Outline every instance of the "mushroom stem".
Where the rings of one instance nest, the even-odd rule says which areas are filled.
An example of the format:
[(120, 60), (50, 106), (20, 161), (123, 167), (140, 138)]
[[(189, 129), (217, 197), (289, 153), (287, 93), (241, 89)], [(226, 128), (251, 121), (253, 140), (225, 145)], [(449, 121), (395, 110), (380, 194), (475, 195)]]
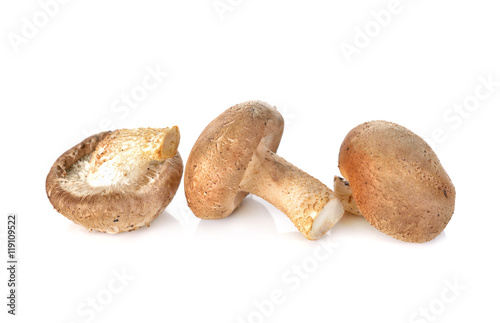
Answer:
[(316, 240), (333, 227), (340, 219), (344, 213), (344, 209), (339, 197), (325, 185), (319, 181), (277, 155), (261, 144), (254, 154), (245, 172), (243, 179), (240, 184), (240, 189), (263, 198), (285, 213), (304, 236), (311, 240)]
[(334, 190), (338, 195), (341, 200), (344, 207), (345, 211), (355, 215), (362, 216), (362, 214), (357, 205), (352, 195), (352, 191), (349, 183), (345, 179), (341, 177), (335, 176), (334, 181)]
[(136, 182), (143, 178), (151, 161), (163, 161), (175, 155), (179, 144), (180, 136), (178, 126), (170, 128), (148, 128), (126, 129), (116, 130), (99, 143), (92, 156), (89, 173), (87, 178), (89, 185), (97, 187), (124, 184), (128, 185)]

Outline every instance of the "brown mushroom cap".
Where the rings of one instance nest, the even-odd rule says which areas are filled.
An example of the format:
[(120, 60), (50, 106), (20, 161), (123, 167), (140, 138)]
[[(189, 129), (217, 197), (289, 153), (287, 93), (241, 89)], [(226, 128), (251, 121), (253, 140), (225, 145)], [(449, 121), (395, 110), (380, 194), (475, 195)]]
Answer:
[(282, 136), (284, 124), (281, 114), (274, 108), (270, 108), (266, 103), (258, 101), (249, 101), (230, 108), (216, 118), (203, 130), (194, 146), (186, 163), (185, 178), (185, 191), (189, 206), (197, 217), (208, 219), (219, 219), (227, 217), (234, 211), (248, 193), (240, 190), (239, 186), (243, 178), (246, 169), (253, 155), (260, 143), (264, 140), (271, 151), (276, 152)]
[(75, 181), (67, 177), (72, 167), (87, 165), (87, 169), (82, 169), (83, 176), (87, 176), (91, 156), (100, 142), (113, 132), (103, 132), (87, 138), (60, 156), (52, 166), (46, 180), (46, 192), (51, 203), (57, 211), (74, 222), (90, 230), (112, 233), (134, 230), (150, 223), (154, 219), (163, 211), (173, 198), (180, 183), (183, 169), (182, 160), (178, 152), (174, 157), (160, 162), (152, 162), (147, 174), (142, 182), (114, 187), (94, 187), (88, 184), (85, 179)]
[(424, 140), (409, 130), (399, 125), (384, 121), (374, 121), (361, 124), (349, 132), (341, 147), (339, 157), (339, 167), (342, 174), (349, 182), (354, 199), (364, 217), (377, 229), (399, 240), (422, 243), (433, 239), (443, 231), (454, 213), (455, 199), (455, 189), (450, 179), (433, 150)]

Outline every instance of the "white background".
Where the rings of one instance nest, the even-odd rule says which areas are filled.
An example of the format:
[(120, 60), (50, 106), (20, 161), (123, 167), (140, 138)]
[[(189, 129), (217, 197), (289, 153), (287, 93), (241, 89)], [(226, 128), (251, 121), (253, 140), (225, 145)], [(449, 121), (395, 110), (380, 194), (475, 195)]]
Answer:
[[(388, 1), (306, 1), (222, 0), (231, 10), (217, 12), (213, 0), (195, 1), (72, 1), (62, 5), (47, 19), (37, 1), (3, 1), (0, 6), (0, 34), (1, 180), (0, 230), (2, 267), (6, 266), (6, 213), (18, 212), (18, 315), (13, 319), (1, 305), (1, 321), (16, 322), (414, 322), (492, 322), (500, 320), (498, 309), (500, 284), (498, 256), (500, 218), (498, 208), (498, 129), (500, 86), (480, 90), (481, 100), (475, 96), (482, 79), (500, 82), (500, 4), (490, 0), (459, 1), (403, 0), (395, 7)], [(348, 131), (362, 122), (379, 119), (400, 123), (431, 142), (457, 189), (456, 212), (443, 234), (427, 244), (404, 243), (379, 233), (361, 218), (346, 215), (326, 237), (316, 242), (307, 241), (277, 209), (257, 197), (247, 198), (235, 213), (221, 221), (199, 221), (186, 207), (183, 184), (164, 213), (147, 228), (117, 235), (90, 233), (58, 214), (45, 196), (45, 177), (56, 158), (88, 135), (101, 130), (144, 126), (161, 127), (179, 125), (181, 132), (180, 152), (185, 162), (196, 139), (206, 125), (231, 105), (258, 98), (278, 107), (287, 122), (278, 154), (331, 187), (337, 168), (338, 149)], [(120, 110), (113, 105), (139, 88), (149, 68), (168, 73), (132, 107)], [(395, 11), (382, 28), (371, 13), (389, 9)], [(0, 285), (1, 304), (6, 304), (7, 272), (2, 270)], [(113, 272), (125, 272), (129, 279), (124, 284), (115, 280)], [(281, 293), (280, 304), (268, 305), (272, 293)], [(354, 46), (359, 45), (352, 55), (343, 55), (342, 46)], [(99, 312), (88, 305), (92, 298), (97, 298)], [(367, 27), (371, 28), (367, 39), (359, 33)], [(36, 31), (26, 26), (38, 18)], [(429, 311), (428, 319), (418, 314), (419, 309)], [(320, 243), (333, 246), (328, 254)], [(464, 102), (471, 111), (456, 107)], [(300, 279), (293, 269), (306, 273)], [(109, 285), (121, 290), (112, 294)], [(313, 260), (321, 251), (322, 261)]]

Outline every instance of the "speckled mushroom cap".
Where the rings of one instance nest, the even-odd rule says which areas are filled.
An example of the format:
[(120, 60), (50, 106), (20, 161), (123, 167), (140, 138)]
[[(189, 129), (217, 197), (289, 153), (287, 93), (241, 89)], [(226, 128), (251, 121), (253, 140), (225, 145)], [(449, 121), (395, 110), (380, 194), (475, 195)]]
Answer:
[(198, 217), (208, 219), (219, 219), (227, 217), (237, 207), (248, 193), (240, 190), (239, 186), (248, 165), (259, 144), (263, 142), (271, 151), (276, 152), (283, 132), (284, 122), (277, 109), (262, 101), (249, 101), (231, 107), (215, 119), (206, 127), (197, 140), (190, 154), (186, 165), (184, 186), (188, 205)]
[(349, 182), (354, 199), (364, 217), (377, 229), (399, 240), (422, 243), (433, 239), (443, 231), (454, 213), (455, 199), (455, 188), (435, 153), (424, 140), (409, 130), (399, 125), (384, 121), (375, 121), (362, 124), (350, 131), (342, 144), (339, 156), (339, 167), (342, 174)]
[(52, 166), (46, 180), (46, 192), (51, 203), (57, 211), (74, 222), (90, 230), (112, 233), (134, 230), (150, 223), (154, 219), (163, 211), (173, 198), (180, 183), (183, 169), (182, 160), (178, 152), (174, 157), (161, 162), (155, 162), (155, 166), (150, 168), (146, 182), (112, 189), (103, 187), (92, 187), (84, 182), (69, 186), (66, 176), (73, 165), (92, 153), (100, 142), (112, 132), (103, 132), (87, 138), (60, 156)]

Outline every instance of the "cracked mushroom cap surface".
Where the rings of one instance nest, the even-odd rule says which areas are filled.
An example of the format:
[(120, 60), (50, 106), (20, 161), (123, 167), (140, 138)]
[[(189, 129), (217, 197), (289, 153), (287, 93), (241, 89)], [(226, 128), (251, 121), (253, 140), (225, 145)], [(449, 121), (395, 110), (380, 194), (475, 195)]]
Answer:
[(74, 222), (90, 230), (112, 233), (132, 231), (148, 224), (163, 211), (173, 198), (182, 178), (183, 164), (179, 153), (175, 151), (175, 156), (161, 161), (154, 161), (149, 164), (144, 177), (138, 182), (109, 186), (92, 186), (87, 179), (91, 165), (91, 157), (100, 143), (114, 132), (103, 132), (87, 138), (60, 156), (52, 166), (46, 179), (46, 192), (51, 203), (57, 211)]
[(203, 131), (197, 140), (190, 154), (186, 165), (184, 182), (186, 198), (189, 206), (196, 216), (206, 219), (219, 219), (227, 217), (237, 207), (248, 193), (240, 190), (239, 186), (248, 165), (259, 144), (265, 144), (269, 150), (276, 152), (282, 136), (284, 127), (284, 120), (276, 108), (262, 101), (248, 101), (234, 106), (228, 109), (211, 122)]
[(397, 124), (385, 121), (372, 121), (357, 126), (348, 133), (341, 147), (339, 157), (339, 167), (342, 174), (349, 182), (354, 199), (364, 217), (377, 229), (399, 240), (422, 243), (433, 239), (442, 232), (450, 220), (454, 212), (456, 194), (454, 185), (431, 147), (421, 138), (409, 130)]

